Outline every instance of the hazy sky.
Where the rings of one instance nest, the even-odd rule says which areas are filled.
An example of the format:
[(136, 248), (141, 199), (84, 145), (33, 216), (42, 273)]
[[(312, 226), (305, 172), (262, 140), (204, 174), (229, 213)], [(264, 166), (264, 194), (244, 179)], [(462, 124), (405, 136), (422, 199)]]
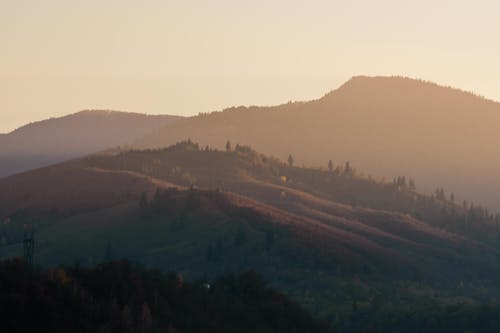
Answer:
[(402, 75), (421, 78), (473, 91), (500, 101), (500, 21), (500, 1), (441, 1), (437, 0), (403, 1), (364, 1), (180, 0), (0, 0), (0, 132), (9, 131), (27, 122), (75, 112), (84, 109), (102, 108), (140, 112), (190, 115), (234, 105), (265, 105), (319, 97), (354, 75)]

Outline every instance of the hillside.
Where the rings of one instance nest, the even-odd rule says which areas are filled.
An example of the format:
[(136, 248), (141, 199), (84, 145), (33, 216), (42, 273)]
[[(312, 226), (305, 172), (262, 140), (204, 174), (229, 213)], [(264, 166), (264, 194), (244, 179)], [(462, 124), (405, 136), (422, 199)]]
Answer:
[(258, 151), (286, 159), (291, 152), (299, 164), (326, 166), (327, 161), (331, 159), (336, 163), (350, 162), (378, 179), (385, 177), (391, 179), (403, 171), (418, 181), (420, 190), (429, 193), (437, 186), (444, 187), (448, 192), (454, 192), (457, 198), (483, 203), (496, 210), (500, 209), (500, 201), (497, 191), (500, 181), (496, 174), (500, 166), (500, 157), (495, 153), (500, 136), (497, 126), (500, 122), (500, 104), (469, 93), (423, 81), (397, 77), (355, 77), (337, 89), (314, 101), (290, 103), (273, 107), (237, 107), (184, 119), (166, 127), (138, 143), (138, 147), (163, 147), (188, 138), (205, 145), (222, 148), (226, 141), (252, 146)]
[(141, 114), (112, 111), (88, 110), (58, 118), (54, 118), (29, 124), (7, 134), (0, 135), (0, 177), (66, 160), (102, 150), (130, 144), (145, 135), (175, 121), (181, 117), (174, 116), (152, 116)]
[[(425, 201), (423, 197), (414, 203), (415, 192), (402, 192), (391, 184), (378, 184), (345, 175), (337, 175), (316, 170), (288, 167), (280, 161), (263, 156), (245, 147), (229, 152), (199, 150), (195, 144), (183, 143), (167, 149), (158, 151), (122, 153), (116, 156), (98, 155), (25, 173), (0, 180), (0, 218), (22, 219), (26, 216), (44, 216), (48, 222), (47, 228), (41, 228), (41, 234), (56, 242), (47, 248), (48, 253), (42, 252), (40, 259), (49, 263), (68, 262), (79, 256), (95, 257), (102, 255), (109, 239), (94, 239), (93, 233), (111, 222), (111, 228), (128, 226), (132, 234), (145, 232), (140, 239), (151, 239), (150, 229), (139, 231), (132, 221), (141, 219), (137, 203), (144, 192), (150, 200), (163, 201), (159, 214), (170, 218), (182, 216), (192, 220), (193, 228), (201, 232), (207, 227), (199, 222), (213, 220), (212, 227), (235, 234), (234, 226), (219, 223), (223, 221), (243, 221), (262, 235), (275, 228), (286, 230), (287, 240), (281, 251), (304, 256), (303, 262), (308, 263), (307, 252), (327, 254), (330, 269), (357, 271), (363, 269), (396, 276), (404, 271), (425, 273), (421, 263), (440, 269), (431, 271), (438, 276), (458, 267), (450, 268), (446, 261), (455, 262), (462, 252), (487, 250), (486, 246), (455, 232), (462, 231), (460, 221), (446, 226), (450, 231), (428, 222), (442, 221), (441, 215), (435, 216), (435, 210), (440, 212), (445, 203)], [(140, 242), (130, 255), (141, 255), (146, 262), (158, 266), (158, 261), (147, 254), (149, 250), (142, 248), (145, 244)], [(197, 240), (190, 234), (170, 241), (185, 244), (196, 241), (218, 243), (217, 236), (210, 241), (207, 230), (203, 239)], [(70, 240), (71, 249), (58, 248), (56, 239), (62, 233)], [(411, 200), (414, 215), (422, 215), (429, 218), (426, 223), (412, 217), (404, 210)], [(185, 255), (179, 270), (205, 266), (200, 262), (192, 265)], [(175, 213), (164, 208), (175, 202), (186, 211)], [(442, 252), (447, 259), (443, 262), (437, 261), (427, 254)], [(94, 245), (102, 243), (90, 253), (86, 253), (89, 236)], [(198, 260), (202, 260), (205, 247), (195, 246)], [(125, 233), (119, 243), (130, 243), (129, 233)], [(393, 262), (400, 262), (401, 271), (391, 269)], [(211, 190), (184, 190), (193, 185)], [(167, 191), (164, 198), (161, 191), (176, 187), (180, 192)], [(327, 183), (323, 188), (315, 184), (322, 178)], [(280, 261), (288, 261), (288, 256), (282, 253)], [(401, 252), (411, 254), (411, 258), (401, 256)], [(234, 251), (235, 259), (243, 254)], [(353, 193), (357, 204), (352, 206)], [(260, 227), (254, 225), (254, 221), (260, 221)], [(75, 236), (70, 234), (78, 230)]]
[[(37, 242), (35, 261), (44, 266), (79, 263), (89, 265), (112, 259), (133, 259), (151, 267), (182, 272), (188, 278), (219, 275), (227, 271), (237, 272), (255, 268), (274, 286), (314, 312), (329, 317), (339, 326), (354, 330), (358, 324), (374, 320), (373, 314), (391, 309), (393, 315), (405, 318), (416, 304), (435, 304), (438, 308), (447, 304), (475, 304), (480, 300), (489, 300), (495, 287), (492, 277), (500, 273), (498, 242), (498, 221), (478, 206), (465, 208), (444, 198), (424, 195), (401, 183), (375, 181), (362, 176), (350, 165), (336, 166), (330, 171), (292, 166), (243, 146), (238, 146), (226, 151), (202, 148), (191, 142), (183, 142), (169, 148), (145, 151), (112, 151), (5, 178), (0, 179), (0, 211), (2, 246), (0, 255), (4, 258), (20, 255), (23, 225), (35, 224)], [(363, 320), (352, 323), (353, 301), (368, 313)], [(404, 305), (395, 312), (398, 303)], [(433, 290), (440, 290), (438, 297)]]

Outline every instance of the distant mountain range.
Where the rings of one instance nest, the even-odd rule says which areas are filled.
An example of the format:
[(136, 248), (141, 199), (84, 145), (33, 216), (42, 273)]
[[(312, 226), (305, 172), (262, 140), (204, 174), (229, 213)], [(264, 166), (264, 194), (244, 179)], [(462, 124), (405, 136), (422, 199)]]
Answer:
[(121, 145), (131, 144), (136, 140), (149, 133), (179, 119), (181, 117), (164, 115), (148, 115), (113, 111), (95, 110), (87, 110), (59, 118), (54, 118), (30, 124), (17, 129), (10, 133), (0, 135), (0, 177), (19, 172), (59, 162), (76, 157)]

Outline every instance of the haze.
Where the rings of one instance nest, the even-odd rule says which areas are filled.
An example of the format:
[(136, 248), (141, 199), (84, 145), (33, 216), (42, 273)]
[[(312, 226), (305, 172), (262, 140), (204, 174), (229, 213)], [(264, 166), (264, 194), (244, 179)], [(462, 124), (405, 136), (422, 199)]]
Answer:
[(434, 1), (350, 1), (247, 1), (110, 1), (2, 0), (0, 4), (0, 38), (2, 42), (0, 57), (0, 71), (3, 79), (0, 84), (0, 132), (6, 132), (32, 121), (66, 114), (87, 108), (114, 109), (157, 114), (190, 115), (236, 105), (272, 105), (292, 100), (306, 100), (318, 97), (341, 84), (354, 75), (400, 75), (422, 78), (472, 91), (500, 101), (499, 83), (500, 69), (496, 64), (500, 56), (500, 46), (495, 42), (499, 31), (496, 16), (500, 9), (498, 2)]

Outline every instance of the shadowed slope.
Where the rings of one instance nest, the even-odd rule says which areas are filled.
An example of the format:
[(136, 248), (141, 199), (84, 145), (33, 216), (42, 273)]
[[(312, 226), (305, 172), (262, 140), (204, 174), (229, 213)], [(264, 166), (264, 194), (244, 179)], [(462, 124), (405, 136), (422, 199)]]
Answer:
[(58, 118), (54, 118), (29, 124), (9, 133), (0, 135), (0, 177), (30, 169), (58, 162), (120, 145), (130, 144), (139, 138), (159, 128), (175, 121), (181, 117), (173, 116), (152, 116), (141, 114), (111, 111), (83, 111), (70, 115)]

